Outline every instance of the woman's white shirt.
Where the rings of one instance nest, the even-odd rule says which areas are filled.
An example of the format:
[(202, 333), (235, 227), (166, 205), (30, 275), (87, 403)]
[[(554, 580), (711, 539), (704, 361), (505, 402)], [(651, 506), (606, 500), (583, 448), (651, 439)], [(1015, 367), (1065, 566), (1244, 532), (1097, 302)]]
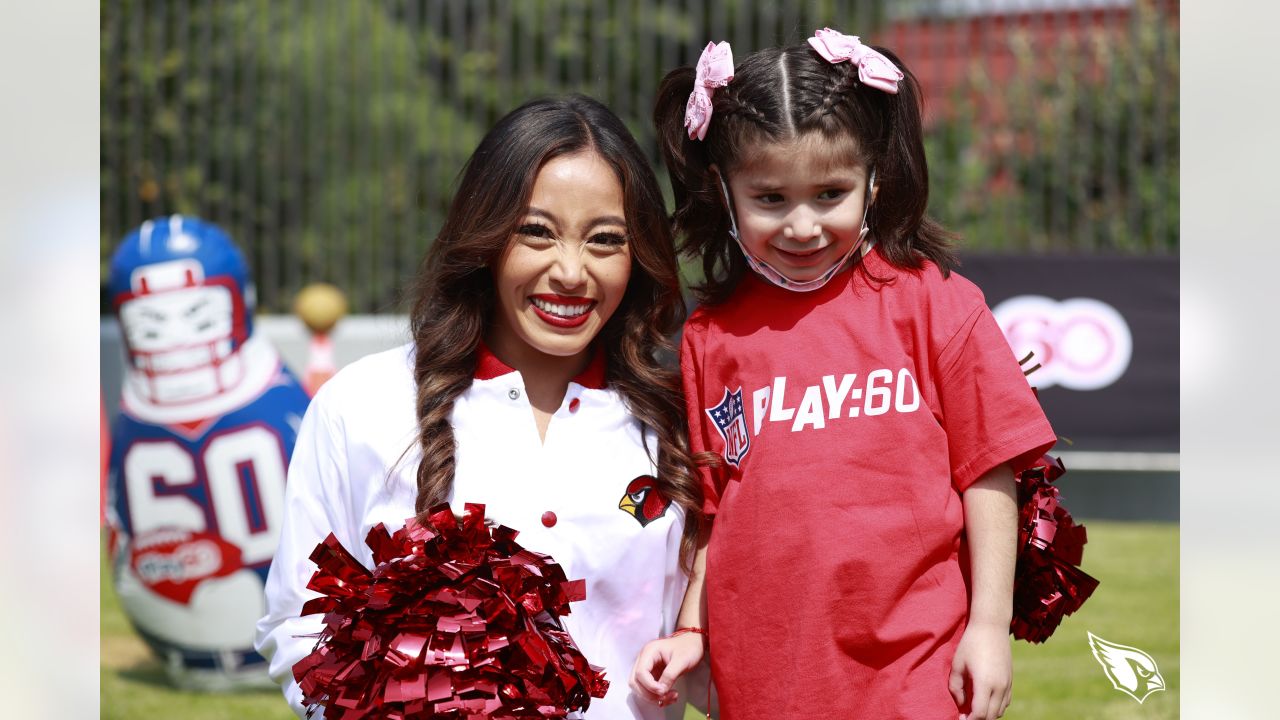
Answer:
[[(587, 718), (663, 718), (663, 710), (632, 696), (626, 682), (635, 658), (644, 643), (672, 631), (687, 579), (678, 566), (684, 519), (682, 508), (673, 504), (624, 498), (655, 475), (656, 441), (628, 411), (619, 393), (604, 387), (601, 361), (572, 382), (541, 440), (520, 374), (483, 352), (473, 385), (456, 400), (451, 417), (457, 449), (451, 505), (459, 513), (464, 503), (484, 503), (488, 518), (519, 531), (518, 544), (553, 557), (571, 579), (586, 579), (587, 599), (573, 604), (563, 623), (590, 662), (604, 666), (611, 684), (605, 699), (593, 699)], [(303, 603), (319, 594), (305, 588), (316, 568), (308, 556), (330, 532), (368, 568), (373, 556), (363, 539), (380, 522), (392, 533), (415, 513), (416, 473), (421, 454), (417, 439), (412, 344), (361, 359), (339, 372), (320, 389), (306, 413), (289, 468), (282, 535), (266, 584), (267, 615), (258, 622), (256, 643), (295, 713), (304, 714), (291, 666), (312, 651), (322, 616), (298, 617)]]

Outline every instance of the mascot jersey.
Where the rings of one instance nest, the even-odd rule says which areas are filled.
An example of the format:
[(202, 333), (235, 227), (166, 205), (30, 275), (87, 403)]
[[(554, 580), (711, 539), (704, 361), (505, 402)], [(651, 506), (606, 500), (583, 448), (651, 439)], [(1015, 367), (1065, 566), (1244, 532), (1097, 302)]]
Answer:
[[(628, 411), (619, 393), (605, 386), (603, 355), (570, 383), (562, 403), (540, 440), (521, 376), (481, 346), (474, 381), (455, 402), (451, 416), (457, 448), (454, 486), (449, 499), (456, 511), (466, 503), (484, 503), (488, 519), (518, 531), (517, 543), (530, 550), (551, 555), (570, 579), (586, 579), (586, 600), (573, 603), (563, 622), (588, 661), (604, 667), (610, 684), (606, 697), (592, 700), (585, 717), (608, 720), (664, 718), (663, 709), (632, 696), (626, 681), (642, 645), (672, 630), (688, 578), (679, 570), (679, 550), (684, 524), (683, 510), (660, 495), (654, 484), (656, 441)], [(267, 584), (268, 613), (258, 624), (258, 647), (270, 660), (270, 670), (296, 713), (305, 714), (291, 667), (313, 649), (322, 626), (321, 615), (298, 616), (305, 601), (319, 595), (305, 586), (317, 568), (308, 556), (330, 532), (364, 565), (373, 567), (372, 551), (363, 543), (370, 529), (381, 522), (392, 533), (414, 514), (419, 460), (412, 345), (366, 357), (342, 369), (319, 390), (307, 412), (289, 472), (284, 529)]]
[(146, 381), (131, 376), (126, 380), (120, 414), (113, 429), (108, 517), (117, 591), (132, 623), (165, 664), (167, 672), (180, 685), (201, 689), (217, 689), (266, 679), (264, 660), (253, 648), (254, 623), (264, 610), (263, 587), (280, 530), (286, 469), (309, 398), (267, 342), (253, 335), (238, 352), (245, 368), (245, 379), (234, 391), (177, 408), (155, 403), (131, 389)]
[(1056, 439), (978, 288), (954, 273), (946, 280), (931, 263), (916, 271), (897, 270), (872, 251), (859, 267), (812, 293), (793, 293), (749, 276), (726, 303), (696, 311), (685, 326), (681, 358), (690, 421), (691, 449), (720, 455), (720, 466), (704, 468), (705, 510), (716, 517), (707, 559), (707, 589), (712, 669), (724, 719), (737, 720), (777, 717), (955, 718), (957, 710), (947, 688), (950, 665), (967, 617), (966, 567), (961, 571), (962, 492), (985, 472), (1007, 461), (1020, 471), (1050, 447)]

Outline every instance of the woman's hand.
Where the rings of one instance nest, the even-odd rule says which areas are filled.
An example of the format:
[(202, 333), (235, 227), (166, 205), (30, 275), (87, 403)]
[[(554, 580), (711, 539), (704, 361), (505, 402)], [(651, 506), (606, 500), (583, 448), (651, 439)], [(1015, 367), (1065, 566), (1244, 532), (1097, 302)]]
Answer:
[(953, 660), (949, 683), (949, 689), (960, 711), (959, 720), (992, 720), (1002, 717), (1011, 700), (1012, 680), (1011, 643), (1007, 624), (969, 623), (958, 646)]
[(642, 649), (635, 662), (629, 684), (634, 693), (648, 701), (662, 707), (672, 704), (678, 699), (678, 694), (673, 688), (675, 681), (699, 663), (704, 655), (704, 637), (694, 633), (685, 633), (676, 636), (649, 641)]

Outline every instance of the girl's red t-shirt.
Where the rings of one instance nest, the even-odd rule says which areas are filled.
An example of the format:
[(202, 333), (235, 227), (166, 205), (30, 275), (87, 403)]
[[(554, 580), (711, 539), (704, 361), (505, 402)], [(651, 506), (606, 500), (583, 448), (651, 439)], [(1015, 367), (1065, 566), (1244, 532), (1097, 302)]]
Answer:
[(718, 465), (704, 468), (705, 510), (716, 517), (708, 554), (707, 587), (711, 662), (724, 719), (811, 717), (955, 718), (956, 708), (947, 687), (950, 664), (968, 616), (967, 586), (961, 563), (963, 515), (960, 493), (987, 471), (1009, 461), (1017, 472), (1039, 458), (1057, 440), (978, 288), (954, 272), (946, 279), (932, 263), (917, 271), (895, 269), (874, 252), (815, 293), (793, 293), (750, 276), (727, 303), (698, 309), (685, 326), (681, 354), (692, 449), (718, 455)]

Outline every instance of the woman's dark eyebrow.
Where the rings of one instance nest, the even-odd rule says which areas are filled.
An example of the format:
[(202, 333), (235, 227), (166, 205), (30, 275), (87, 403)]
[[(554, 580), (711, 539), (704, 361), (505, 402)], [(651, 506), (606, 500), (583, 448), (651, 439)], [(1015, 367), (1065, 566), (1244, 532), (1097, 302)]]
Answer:
[(557, 224), (557, 220), (554, 215), (547, 211), (531, 206), (527, 211), (526, 215), (530, 215), (543, 218), (550, 221), (554, 224)]
[(602, 225), (616, 225), (625, 228), (626, 224), (625, 220), (616, 216), (610, 215), (596, 218), (589, 222), (586, 227), (588, 231)]
[[(627, 227), (625, 220), (615, 215), (605, 215), (593, 219), (586, 224), (585, 231), (589, 231), (601, 225), (616, 225), (624, 228)], [(540, 217), (550, 221), (553, 225), (558, 225), (558, 220), (553, 214), (547, 211), (532, 206), (527, 210), (527, 215)]]

